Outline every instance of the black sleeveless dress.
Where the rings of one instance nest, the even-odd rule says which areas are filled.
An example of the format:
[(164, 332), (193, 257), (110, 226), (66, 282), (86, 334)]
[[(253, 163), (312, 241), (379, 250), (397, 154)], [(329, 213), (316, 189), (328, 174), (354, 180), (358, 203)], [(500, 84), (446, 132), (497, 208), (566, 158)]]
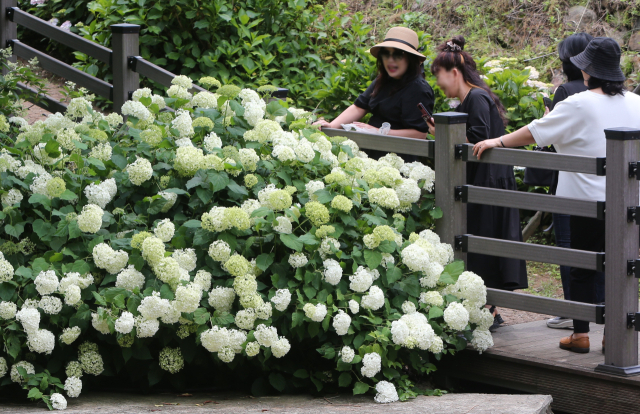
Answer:
[[(467, 207), (467, 225), (468, 233), (473, 235), (515, 241), (522, 241), (519, 213), (519, 209), (492, 206), (469, 203)], [(486, 139), (499, 137), (505, 134), (505, 128), (495, 103), (487, 92), (479, 88), (472, 88), (467, 96), (456, 110), (468, 114), (467, 127), (467, 138), (472, 145)], [(526, 262), (522, 260), (468, 253), (468, 269), (482, 277), (487, 287), (506, 290), (524, 289), (528, 287), (526, 268)], [(518, 190), (512, 166), (467, 162), (467, 184), (476, 186), (510, 190)]]

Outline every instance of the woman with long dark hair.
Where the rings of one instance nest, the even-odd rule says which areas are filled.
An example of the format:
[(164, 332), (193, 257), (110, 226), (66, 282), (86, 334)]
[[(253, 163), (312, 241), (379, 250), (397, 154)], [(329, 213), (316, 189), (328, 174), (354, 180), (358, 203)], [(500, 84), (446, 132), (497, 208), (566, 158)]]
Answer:
[[(462, 36), (457, 36), (438, 47), (439, 53), (431, 67), (431, 71), (437, 78), (437, 83), (448, 98), (458, 98), (461, 102), (456, 111), (468, 114), (467, 125), (467, 141), (474, 144), (493, 137), (504, 135), (507, 120), (505, 108), (497, 96), (482, 79), (476, 68), (476, 64), (470, 54), (464, 51), (465, 41)], [(467, 205), (467, 225), (468, 233), (478, 236), (517, 241), (522, 241), (519, 213), (518, 209), (474, 204)], [(525, 261), (470, 253), (467, 255), (468, 269), (482, 277), (487, 287), (508, 290), (522, 289), (528, 287)], [(509, 190), (517, 190), (515, 178), (512, 166), (477, 163), (467, 163), (467, 183), (475, 186), (488, 187)], [(490, 330), (494, 331), (504, 321), (492, 305), (491, 310), (494, 315), (494, 323)]]
[[(331, 122), (321, 119), (314, 124), (324, 127), (340, 129), (341, 125), (352, 123), (373, 133), (378, 133), (383, 123), (388, 122), (390, 127), (389, 135), (421, 139), (425, 139), (428, 129), (417, 106), (421, 102), (429, 111), (433, 113), (434, 93), (431, 87), (425, 80), (422, 65), (426, 57), (418, 51), (418, 36), (413, 30), (402, 27), (394, 27), (388, 31), (383, 42), (371, 47), (370, 52), (377, 60), (377, 76), (368, 88), (358, 97), (356, 101)], [(380, 151), (367, 150), (369, 156), (377, 158), (385, 154)], [(373, 113), (368, 124), (358, 122), (369, 112)], [(407, 160), (408, 156), (402, 156)]]

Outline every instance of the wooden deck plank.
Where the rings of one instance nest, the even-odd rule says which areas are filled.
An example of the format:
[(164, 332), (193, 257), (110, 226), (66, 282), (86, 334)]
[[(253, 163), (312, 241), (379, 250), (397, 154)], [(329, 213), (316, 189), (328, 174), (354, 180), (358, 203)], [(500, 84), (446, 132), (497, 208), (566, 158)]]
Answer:
[(591, 324), (590, 329), (591, 352), (584, 354), (573, 353), (559, 348), (558, 341), (562, 338), (571, 334), (572, 330), (554, 329), (546, 328), (546, 321), (537, 321), (529, 323), (499, 328), (497, 332), (493, 334), (494, 346), (480, 355), (472, 350), (465, 350), (454, 358), (443, 359), (436, 374), (447, 378), (452, 381), (474, 381), (508, 388), (522, 392), (548, 394), (553, 395), (552, 409), (564, 412), (585, 414), (592, 413), (640, 413), (640, 376), (630, 377), (619, 377), (594, 371), (595, 367), (604, 362), (604, 356), (600, 350), (604, 326)]

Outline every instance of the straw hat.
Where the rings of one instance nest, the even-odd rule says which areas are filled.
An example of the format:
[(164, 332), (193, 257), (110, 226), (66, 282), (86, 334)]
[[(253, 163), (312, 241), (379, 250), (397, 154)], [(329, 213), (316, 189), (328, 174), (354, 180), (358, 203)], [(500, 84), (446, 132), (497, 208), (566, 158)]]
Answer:
[(426, 60), (426, 56), (419, 52), (418, 51), (419, 43), (417, 34), (411, 29), (403, 27), (394, 27), (388, 31), (383, 42), (376, 45), (370, 49), (370, 52), (376, 59), (381, 48), (389, 47), (399, 49), (416, 56), (422, 61)]

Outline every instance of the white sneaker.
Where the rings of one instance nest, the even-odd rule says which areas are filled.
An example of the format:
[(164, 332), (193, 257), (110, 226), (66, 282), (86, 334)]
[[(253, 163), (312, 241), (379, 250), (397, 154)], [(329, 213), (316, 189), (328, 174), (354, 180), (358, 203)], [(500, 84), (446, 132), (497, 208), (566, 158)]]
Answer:
[(573, 319), (569, 319), (564, 317), (554, 317), (556, 318), (548, 319), (546, 323), (548, 328), (561, 329), (573, 329)]

